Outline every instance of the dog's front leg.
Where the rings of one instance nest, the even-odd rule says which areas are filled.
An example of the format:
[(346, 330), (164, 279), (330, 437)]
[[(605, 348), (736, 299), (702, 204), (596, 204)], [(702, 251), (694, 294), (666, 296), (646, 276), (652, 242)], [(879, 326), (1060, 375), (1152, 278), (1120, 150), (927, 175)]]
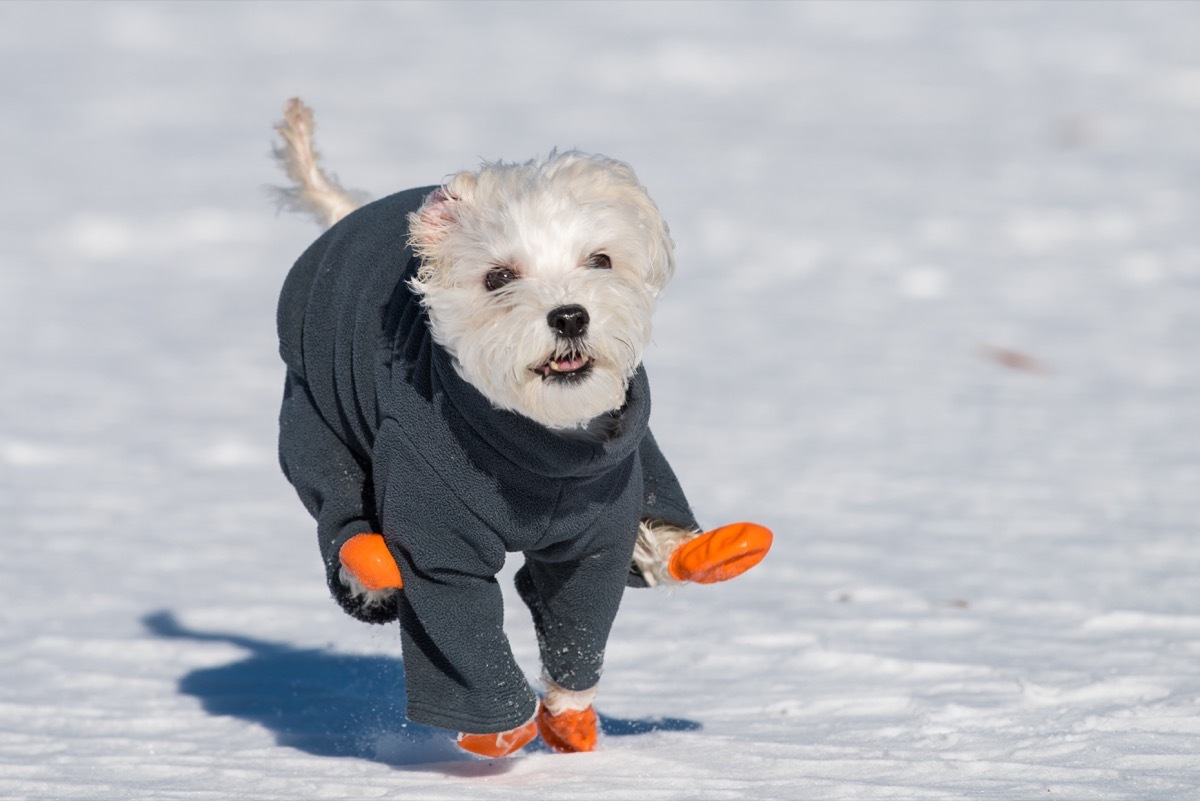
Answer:
[[(439, 565), (412, 552), (402, 540), (400, 570), (404, 578), (403, 590), (397, 593), (402, 629), (410, 718), (421, 723), (470, 732), (500, 732), (524, 723), (532, 717), (537, 700), (515, 660), (503, 628), (503, 597), (494, 575), (467, 572), (465, 560), (455, 560), (454, 566)], [(432, 546), (452, 549), (454, 544), (443, 541)]]
[(746, 522), (730, 524), (707, 532), (692, 530), (653, 520), (643, 520), (640, 524), (633, 557), (634, 566), (641, 572), (647, 586), (687, 583), (710, 584), (730, 580), (753, 568), (765, 557), (773, 542), (772, 531), (760, 525)]
[(592, 706), (603, 663), (603, 655), (629, 571), (630, 537), (580, 558), (561, 561), (542, 559), (535, 553), (526, 553), (526, 562), (516, 575), (517, 591), (531, 612), (538, 641), (546, 690), (538, 717), (540, 734), (547, 745), (561, 752), (593, 751), (597, 743), (597, 716)]
[[(538, 701), (515, 660), (503, 628), (503, 598), (494, 576), (474, 574), (463, 569), (469, 564), (453, 541), (429, 542), (415, 550), (407, 546), (415, 537), (403, 537), (399, 550), (403, 589), (395, 594), (400, 618), (407, 693), (407, 715), (412, 721), (460, 732), (458, 745), (473, 753), (495, 757), (514, 752), (536, 736), (535, 715)], [(454, 553), (447, 559), (439, 558), (439, 545)]]

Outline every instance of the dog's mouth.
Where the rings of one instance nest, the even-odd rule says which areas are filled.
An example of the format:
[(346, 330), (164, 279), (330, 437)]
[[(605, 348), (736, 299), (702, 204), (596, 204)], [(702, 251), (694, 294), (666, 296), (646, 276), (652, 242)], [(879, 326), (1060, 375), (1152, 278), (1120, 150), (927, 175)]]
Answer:
[(570, 353), (563, 355), (555, 355), (542, 364), (531, 369), (545, 381), (578, 381), (587, 375), (593, 367), (594, 359), (583, 354), (575, 353)]

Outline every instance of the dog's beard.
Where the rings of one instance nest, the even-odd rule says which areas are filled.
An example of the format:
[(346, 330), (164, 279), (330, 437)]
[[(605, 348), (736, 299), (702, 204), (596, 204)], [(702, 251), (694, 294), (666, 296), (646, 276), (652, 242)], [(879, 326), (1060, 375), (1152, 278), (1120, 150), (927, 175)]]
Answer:
[(569, 338), (556, 335), (547, 324), (547, 314), (557, 306), (548, 287), (525, 280), (490, 294), (473, 282), (466, 287), (423, 288), (434, 339), (454, 357), (459, 375), (484, 395), (495, 407), (513, 411), (551, 429), (580, 429), (599, 416), (623, 407), (629, 382), (637, 368), (650, 337), (653, 296), (638, 283), (611, 275), (593, 275), (576, 282), (575, 290), (564, 296), (587, 309), (590, 320), (585, 335)]

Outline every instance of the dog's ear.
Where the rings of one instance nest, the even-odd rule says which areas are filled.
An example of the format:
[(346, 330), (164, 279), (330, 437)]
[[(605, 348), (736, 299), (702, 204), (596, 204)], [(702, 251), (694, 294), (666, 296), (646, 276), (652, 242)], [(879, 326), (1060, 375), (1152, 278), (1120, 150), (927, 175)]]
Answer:
[(443, 185), (428, 195), (419, 209), (408, 216), (410, 246), (427, 261), (435, 261), (438, 248), (454, 230), (459, 227), (463, 210), (473, 196), (478, 177), (468, 171), (453, 176)]
[(645, 234), (642, 238), (644, 248), (645, 280), (655, 293), (661, 292), (673, 277), (676, 266), (673, 242), (667, 225), (655, 203), (638, 180), (631, 167), (624, 163), (608, 160), (609, 169), (618, 177), (618, 190), (627, 205), (636, 210), (638, 225)]
[(674, 244), (667, 225), (656, 206), (643, 189), (642, 196), (645, 200), (643, 211), (650, 233), (649, 257), (650, 273), (647, 280), (650, 285), (654, 287), (656, 292), (661, 292), (673, 277), (676, 266), (674, 251)]
[(551, 153), (550, 172), (572, 175), (593, 185), (600, 196), (608, 200), (619, 200), (622, 207), (633, 212), (633, 223), (638, 234), (628, 238), (629, 244), (637, 243), (640, 249), (635, 258), (641, 267), (643, 279), (656, 295), (661, 292), (672, 278), (675, 270), (674, 244), (659, 209), (640, 182), (632, 167), (624, 162), (603, 156), (570, 151), (562, 154)]

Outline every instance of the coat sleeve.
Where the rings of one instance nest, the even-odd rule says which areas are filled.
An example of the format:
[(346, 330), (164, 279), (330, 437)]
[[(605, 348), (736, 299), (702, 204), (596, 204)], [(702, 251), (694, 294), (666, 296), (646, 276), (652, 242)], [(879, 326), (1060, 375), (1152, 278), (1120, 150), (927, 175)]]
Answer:
[(558, 686), (571, 690), (587, 690), (598, 683), (602, 669), (606, 644), (621, 601), (624, 588), (629, 584), (627, 575), (636, 527), (629, 527), (631, 532), (608, 548), (572, 561), (543, 561), (537, 554), (525, 553), (526, 561), (515, 576), (516, 589), (532, 615), (544, 673)]
[(393, 419), (385, 419), (378, 430), (373, 461), (384, 537), (400, 569), (405, 587), (396, 597), (401, 626), (408, 718), (418, 723), (469, 733), (491, 733), (516, 728), (532, 718), (538, 701), (514, 657), (504, 629), (504, 603), (496, 575), (505, 562), (505, 546), (498, 536), (453, 494), (449, 480), (432, 469)]
[[(675, 474), (659, 448), (651, 432), (648, 429), (639, 447), (639, 457), (643, 473), (643, 501), (639, 519), (670, 523), (683, 529), (701, 530)], [(630, 563), (625, 582), (627, 587), (640, 589), (650, 586), (641, 570), (636, 563)]]
[(374, 508), (372, 485), (362, 464), (322, 418), (303, 379), (293, 371), (288, 370), (280, 416), (279, 456), (282, 469), (308, 511), (317, 520), (318, 542), (325, 566), (327, 582), (335, 599), (347, 613), (366, 622), (383, 623), (397, 618), (394, 607), (384, 606), (365, 607), (361, 601), (351, 596), (339, 577), (340, 567), (339, 551), (346, 541), (357, 534), (378, 531), (378, 525), (372, 513)]
[(641, 516), (641, 520), (654, 520), (668, 523), (684, 528), (700, 530), (700, 526), (697, 522), (683, 490), (670, 465), (659, 448), (652, 433), (648, 430), (639, 447), (639, 458), (642, 466), (644, 499)]

